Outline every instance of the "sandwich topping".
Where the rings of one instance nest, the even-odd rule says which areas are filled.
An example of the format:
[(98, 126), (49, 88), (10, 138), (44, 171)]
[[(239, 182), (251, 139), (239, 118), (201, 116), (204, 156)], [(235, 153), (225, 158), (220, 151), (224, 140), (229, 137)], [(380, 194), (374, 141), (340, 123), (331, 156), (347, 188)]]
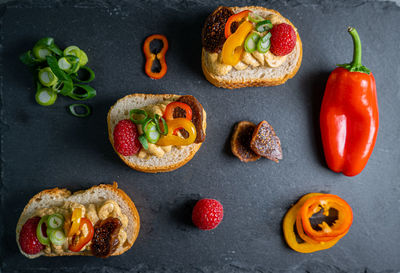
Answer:
[[(205, 63), (210, 72), (216, 75), (222, 76), (227, 74), (232, 70), (243, 70), (249, 68), (266, 67), (275, 68), (280, 66), (287, 60), (287, 55), (291, 53), (295, 47), (297, 38), (296, 30), (281, 17), (275, 14), (271, 14), (264, 18), (257, 13), (249, 10), (245, 10), (236, 14), (232, 14), (227, 20), (223, 17), (216, 16), (223, 10), (228, 8), (220, 8), (209, 17), (206, 21), (205, 29), (210, 25), (209, 21), (220, 20), (218, 25), (224, 24), (224, 28), (219, 28), (215, 29), (209, 33), (203, 29), (203, 43)], [(213, 32), (216, 37), (222, 37), (218, 40), (223, 42), (221, 47), (210, 47), (209, 44), (213, 41), (210, 37)], [(204, 42), (209, 39), (209, 43)]]
[[(132, 109), (129, 113), (130, 120), (122, 120), (115, 126), (113, 134), (114, 136), (114, 148), (121, 154), (125, 156), (137, 156), (142, 159), (149, 159), (152, 155), (162, 159), (165, 154), (171, 152), (173, 146), (178, 148), (196, 143), (202, 143), (205, 139), (205, 129), (203, 125), (205, 119), (202, 105), (192, 96), (182, 96), (176, 101), (164, 101), (160, 103), (147, 106), (140, 109)], [(137, 133), (129, 133), (128, 127), (134, 127)], [(137, 147), (137, 149), (126, 149), (132, 146)], [(123, 139), (125, 146), (119, 144)]]
[[(21, 230), (19, 239), (22, 251), (28, 254), (36, 254), (43, 250), (47, 254), (58, 254), (77, 252), (87, 252), (97, 256), (106, 257), (114, 253), (116, 249), (127, 241), (127, 233), (128, 220), (127, 216), (122, 213), (119, 204), (113, 200), (107, 200), (103, 203), (99, 204), (89, 204), (85, 205), (75, 202), (66, 201), (58, 207), (42, 208), (36, 210), (33, 217), (26, 222)], [(101, 228), (107, 222), (118, 222), (118, 228)], [(33, 252), (31, 246), (37, 239), (41, 247), (36, 247)], [(28, 227), (35, 230), (35, 234), (27, 233)], [(98, 246), (100, 238), (109, 238), (102, 240), (102, 247)], [(32, 219), (37, 219), (33, 228), (32, 227)]]

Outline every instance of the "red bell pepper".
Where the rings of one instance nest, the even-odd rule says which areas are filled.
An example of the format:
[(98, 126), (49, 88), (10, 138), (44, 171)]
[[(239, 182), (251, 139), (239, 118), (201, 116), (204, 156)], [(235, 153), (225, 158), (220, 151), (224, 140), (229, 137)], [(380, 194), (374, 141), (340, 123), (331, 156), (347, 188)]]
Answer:
[(329, 76), (322, 103), (320, 115), (320, 127), (324, 152), (327, 164), (330, 169), (336, 172), (341, 172), (348, 176), (354, 176), (360, 173), (366, 165), (375, 145), (379, 124), (379, 118), (377, 98), (375, 80), (372, 72), (361, 64), (361, 43), (357, 31), (349, 26), (348, 31), (352, 37), (354, 46), (353, 61), (348, 64), (340, 65)]
[(85, 237), (84, 235), (77, 237), (76, 236), (78, 235), (74, 235), (72, 242), (69, 246), (69, 250), (73, 252), (78, 252), (87, 244), (91, 241), (94, 235), (94, 228), (91, 222), (88, 218), (81, 218), (80, 223), (79, 229), (82, 231), (83, 226), (86, 224), (88, 231), (88, 232)]
[(235, 22), (239, 22), (248, 16), (248, 15), (251, 11), (249, 10), (245, 10), (241, 12), (233, 15), (229, 17), (225, 26), (224, 32), (226, 40), (231, 34), (232, 34), (231, 29), (232, 24)]

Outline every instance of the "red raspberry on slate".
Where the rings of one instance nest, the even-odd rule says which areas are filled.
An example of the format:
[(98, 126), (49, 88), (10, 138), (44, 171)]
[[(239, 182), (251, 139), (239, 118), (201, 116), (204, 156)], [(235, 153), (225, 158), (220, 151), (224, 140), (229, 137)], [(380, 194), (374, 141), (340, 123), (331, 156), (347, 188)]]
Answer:
[(113, 134), (114, 138), (114, 146), (118, 153), (122, 154), (124, 156), (130, 156), (135, 154), (139, 152), (141, 145), (139, 138), (138, 131), (136, 126), (131, 120), (127, 119), (122, 120), (115, 126)]
[(33, 217), (26, 221), (21, 230), (19, 237), (19, 243), (21, 247), (22, 251), (30, 255), (38, 253), (44, 249), (44, 247), (39, 241), (36, 234), (36, 230), (39, 222), (41, 218), (39, 217)]
[(292, 26), (288, 24), (284, 23), (283, 23), (276, 25), (270, 30), (271, 34), (272, 35), (270, 39), (271, 45), (270, 52), (277, 56), (284, 56), (292, 52), (296, 44), (296, 34)]
[(192, 214), (192, 221), (199, 229), (204, 230), (210, 230), (215, 228), (219, 225), (223, 218), (223, 207), (220, 202), (214, 199), (200, 199), (196, 204), (193, 209)]

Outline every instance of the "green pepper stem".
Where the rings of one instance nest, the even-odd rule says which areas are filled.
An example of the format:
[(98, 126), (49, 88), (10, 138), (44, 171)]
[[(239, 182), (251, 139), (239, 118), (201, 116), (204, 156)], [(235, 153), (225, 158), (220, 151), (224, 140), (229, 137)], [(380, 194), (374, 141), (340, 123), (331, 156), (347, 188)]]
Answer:
[(355, 28), (351, 27), (348, 27), (348, 31), (352, 38), (354, 47), (353, 54), (353, 59), (351, 63), (352, 66), (356, 68), (362, 66), (361, 59), (362, 55), (362, 51), (361, 42), (358, 34)]
[(351, 63), (337, 65), (344, 68), (350, 71), (351, 72), (360, 72), (370, 74), (370, 70), (364, 66), (363, 66), (361, 62), (362, 52), (361, 42), (358, 34), (355, 28), (351, 27), (348, 27), (348, 31), (352, 38), (354, 47), (353, 52), (353, 59)]

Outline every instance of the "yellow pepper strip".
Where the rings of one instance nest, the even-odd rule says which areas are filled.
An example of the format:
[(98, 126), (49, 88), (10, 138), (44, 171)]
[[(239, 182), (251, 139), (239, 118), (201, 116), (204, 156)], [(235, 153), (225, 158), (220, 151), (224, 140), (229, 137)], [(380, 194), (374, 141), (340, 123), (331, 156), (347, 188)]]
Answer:
[[(174, 118), (176, 119), (168, 120), (166, 121), (168, 128), (168, 134), (165, 136), (161, 136), (161, 137), (156, 144), (156, 145), (163, 146), (173, 145), (178, 146), (183, 146), (188, 145), (193, 143), (196, 139), (197, 134), (196, 129), (193, 123), (185, 118)], [(187, 138), (180, 137), (174, 134), (175, 131), (181, 128), (185, 129), (189, 134), (189, 137)]]
[[(307, 242), (299, 243), (296, 238), (296, 235), (294, 231), (294, 228), (296, 224), (296, 219), (300, 209), (308, 199), (314, 196), (323, 195), (320, 193), (310, 193), (305, 195), (291, 208), (289, 210), (286, 214), (283, 221), (283, 230), (285, 239), (288, 245), (294, 250), (298, 252), (305, 253), (310, 253), (322, 250), (327, 249), (333, 246), (338, 242), (340, 238), (331, 241), (325, 242), (317, 242), (311, 239)], [(310, 243), (314, 241), (316, 243)]]
[(253, 24), (245, 20), (238, 28), (235, 32), (228, 37), (223, 46), (222, 53), (222, 62), (225, 64), (235, 66), (240, 60), (242, 54), (244, 50), (243, 48), (243, 44), (247, 36), (253, 29)]
[(72, 237), (74, 235), (79, 231), (80, 227), (80, 221), (82, 217), (82, 209), (80, 208), (75, 208), (73, 211), (71, 219), (72, 223), (68, 233), (68, 237)]

